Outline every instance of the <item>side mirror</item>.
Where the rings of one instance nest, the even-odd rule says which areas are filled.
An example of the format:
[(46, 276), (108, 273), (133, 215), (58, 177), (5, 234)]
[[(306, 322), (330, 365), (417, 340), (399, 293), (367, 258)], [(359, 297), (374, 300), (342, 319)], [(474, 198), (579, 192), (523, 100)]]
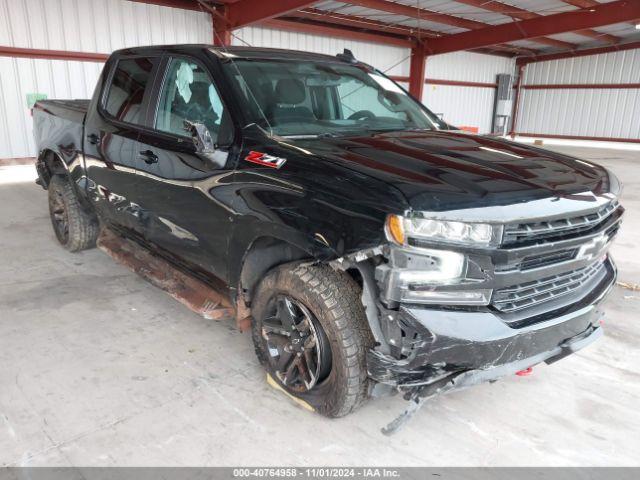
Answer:
[(184, 129), (189, 132), (193, 140), (197, 153), (206, 155), (215, 153), (215, 144), (207, 127), (201, 123), (191, 122), (187, 120), (184, 120)]
[(202, 159), (208, 164), (206, 168), (220, 169), (225, 167), (228, 156), (228, 152), (217, 149), (210, 132), (204, 124), (185, 120), (184, 125), (185, 130), (190, 133), (198, 155)]

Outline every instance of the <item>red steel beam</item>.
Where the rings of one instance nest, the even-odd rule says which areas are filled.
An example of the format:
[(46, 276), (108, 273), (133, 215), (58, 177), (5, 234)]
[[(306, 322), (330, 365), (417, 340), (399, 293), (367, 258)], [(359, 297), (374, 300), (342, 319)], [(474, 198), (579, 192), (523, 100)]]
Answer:
[(231, 46), (231, 31), (227, 29), (216, 29), (216, 22), (214, 22), (213, 42), (214, 46), (222, 47), (223, 46)]
[(419, 101), (422, 102), (422, 98), (424, 86), (426, 58), (426, 52), (422, 43), (420, 43), (412, 48), (411, 53), (410, 65), (409, 88), (409, 93)]
[(235, 29), (255, 23), (268, 20), (311, 5), (317, 2), (317, 0), (276, 0), (239, 0), (241, 1), (226, 5), (226, 18), (228, 19), (230, 28)]
[[(489, 11), (512, 17), (513, 19), (526, 20), (528, 19), (542, 17), (543, 15), (514, 6), (505, 4), (497, 1), (477, 0), (454, 0), (458, 3), (461, 3)], [(589, 29), (585, 29), (574, 32), (583, 36), (600, 40), (609, 43), (617, 43), (621, 40), (618, 37)]]
[(613, 2), (601, 5), (585, 10), (578, 10), (488, 27), (481, 30), (460, 33), (427, 41), (427, 49), (429, 54), (439, 54), (482, 47), (515, 41), (535, 38), (546, 35), (550, 35), (613, 24), (627, 21), (640, 17), (640, 0), (618, 0)]
[[(424, 9), (385, 0), (348, 0), (347, 3), (390, 13), (433, 22), (471, 30), (478, 30), (490, 27), (490, 24)], [(575, 44), (549, 38), (537, 38), (534, 40), (538, 43), (563, 49), (574, 48)]]
[(0, 56), (19, 58), (58, 60), (85, 61), (96, 62), (105, 62), (109, 56), (108, 54), (85, 52), (36, 49), (0, 46)]
[(413, 47), (413, 42), (405, 38), (391, 35), (387, 35), (380, 33), (376, 34), (346, 29), (343, 27), (333, 27), (309, 22), (295, 21), (287, 19), (273, 19), (261, 22), (261, 25), (269, 28), (328, 36), (360, 41), (377, 43), (408, 48)]
[(560, 52), (558, 53), (537, 55), (526, 57), (521, 57), (517, 59), (517, 64), (521, 65), (538, 62), (555, 60), (578, 57), (594, 55), (612, 52), (636, 49), (640, 49), (640, 41), (621, 44), (602, 47), (585, 49), (568, 52)]

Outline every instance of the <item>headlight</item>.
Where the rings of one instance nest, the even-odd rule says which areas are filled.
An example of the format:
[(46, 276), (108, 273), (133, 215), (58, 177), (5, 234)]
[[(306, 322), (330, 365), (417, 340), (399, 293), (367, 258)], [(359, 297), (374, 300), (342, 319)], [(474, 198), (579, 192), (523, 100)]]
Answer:
[(465, 277), (467, 264), (466, 260), (466, 256), (460, 253), (446, 250), (421, 249), (419, 260), (415, 261), (416, 257), (414, 257), (414, 268), (419, 265), (419, 269), (409, 270), (400, 270), (399, 279), (402, 284), (421, 285), (444, 285), (457, 283)]
[(397, 215), (388, 215), (386, 225), (386, 231), (388, 239), (400, 245), (407, 245), (411, 238), (475, 246), (486, 246), (499, 244), (502, 236), (502, 226), (484, 223), (472, 223), (432, 219), (417, 217), (404, 217)]
[(492, 290), (469, 290), (447, 291), (425, 290), (419, 290), (411, 288), (402, 290), (400, 301), (409, 303), (430, 304), (442, 305), (446, 304), (451, 305), (472, 305), (479, 306), (486, 305), (490, 302)]
[(390, 264), (378, 266), (376, 270), (377, 279), (382, 283), (383, 298), (387, 302), (391, 301), (424, 304), (475, 305), (486, 305), (490, 300), (492, 290), (484, 289), (474, 289), (474, 283), (467, 278), (469, 265), (468, 258), (465, 254), (449, 250), (405, 247), (400, 248), (393, 246), (390, 250)]

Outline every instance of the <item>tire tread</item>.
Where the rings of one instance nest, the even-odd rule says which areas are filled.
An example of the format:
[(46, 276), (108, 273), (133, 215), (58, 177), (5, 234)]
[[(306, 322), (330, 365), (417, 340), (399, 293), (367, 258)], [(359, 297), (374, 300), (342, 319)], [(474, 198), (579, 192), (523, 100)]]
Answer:
[(60, 175), (54, 175), (49, 185), (49, 194), (50, 196), (57, 191), (60, 191), (66, 206), (69, 225), (69, 234), (67, 243), (62, 245), (71, 252), (76, 252), (95, 247), (99, 231), (99, 223), (96, 216), (87, 211), (80, 205), (73, 187), (69, 181), (68, 177)]
[[(373, 344), (373, 338), (367, 322), (361, 299), (361, 287), (345, 272), (335, 271), (330, 265), (301, 263), (297, 263), (281, 265), (268, 273), (258, 290), (264, 287), (269, 288), (285, 279), (290, 282), (297, 292), (305, 292), (309, 303), (319, 304), (331, 323), (332, 335), (341, 351), (342, 364), (337, 366), (344, 378), (333, 385), (337, 389), (331, 397), (332, 402), (319, 412), (330, 417), (342, 417), (356, 410), (367, 399), (369, 385), (366, 361), (366, 353)], [(253, 334), (258, 334), (258, 338), (254, 337), (257, 356), (264, 365), (267, 361), (266, 356), (259, 346), (259, 331)]]

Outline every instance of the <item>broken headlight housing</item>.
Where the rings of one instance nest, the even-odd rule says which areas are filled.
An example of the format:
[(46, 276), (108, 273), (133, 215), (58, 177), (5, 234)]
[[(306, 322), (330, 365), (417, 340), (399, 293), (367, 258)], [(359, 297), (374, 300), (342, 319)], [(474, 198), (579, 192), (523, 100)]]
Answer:
[(502, 226), (485, 223), (470, 223), (426, 218), (419, 216), (405, 217), (397, 215), (389, 215), (385, 227), (386, 236), (392, 243), (389, 253), (389, 263), (377, 269), (378, 279), (383, 286), (382, 290), (384, 299), (388, 302), (399, 302), (429, 304), (470, 305), (488, 305), (492, 291), (488, 289), (475, 288), (480, 276), (470, 265), (469, 254), (455, 249), (446, 249), (446, 245), (484, 248), (499, 244), (502, 236)]
[(399, 245), (410, 245), (412, 240), (437, 242), (482, 247), (498, 245), (502, 237), (502, 226), (488, 223), (464, 222), (427, 218), (420, 216), (407, 217), (396, 215), (388, 215), (385, 229), (388, 239)]
[(468, 256), (463, 253), (448, 250), (391, 246), (389, 253), (389, 263), (378, 266), (376, 270), (377, 279), (382, 287), (382, 296), (386, 303), (393, 302), (427, 304), (471, 305), (485, 305), (489, 303), (491, 295), (491, 290), (474, 288), (476, 280), (469, 278), (470, 268)]

